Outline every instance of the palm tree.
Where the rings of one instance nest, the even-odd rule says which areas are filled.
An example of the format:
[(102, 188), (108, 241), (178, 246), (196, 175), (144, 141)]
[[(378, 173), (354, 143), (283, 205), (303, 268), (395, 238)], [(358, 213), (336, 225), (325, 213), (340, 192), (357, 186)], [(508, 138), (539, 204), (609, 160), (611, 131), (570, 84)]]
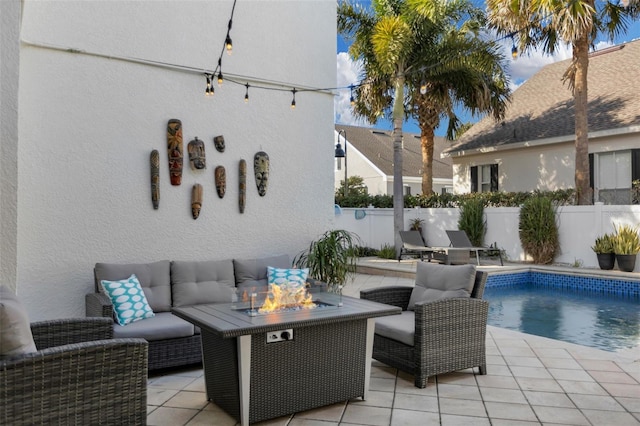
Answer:
[(520, 53), (541, 45), (544, 53), (553, 54), (559, 42), (571, 44), (573, 49), (573, 59), (563, 78), (573, 92), (575, 107), (575, 187), (578, 205), (592, 204), (592, 200), (589, 179), (588, 142), (588, 127), (587, 112), (588, 108), (587, 81), (589, 58), (589, 48), (600, 33), (606, 34), (612, 41), (616, 35), (626, 30), (629, 20), (638, 19), (640, 12), (638, 0), (623, 1), (601, 1), (596, 5), (594, 0), (570, 0), (566, 1), (548, 0), (487, 0), (488, 18), (490, 23), (499, 33), (517, 37)]
[(362, 62), (364, 83), (356, 88), (355, 114), (373, 123), (382, 117), (391, 117), (393, 122), (394, 158), (394, 185), (393, 189), (395, 246), (398, 253), (402, 245), (398, 232), (403, 229), (402, 140), (402, 124), (406, 115), (416, 116), (420, 125), (423, 163), (423, 194), (432, 193), (432, 171), (434, 130), (439, 125), (441, 117), (449, 117), (449, 133), (451, 140), (459, 122), (453, 110), (456, 104), (467, 106), (474, 112), (491, 112), (497, 117), (503, 116), (508, 92), (505, 76), (500, 65), (501, 58), (491, 43), (481, 41), (476, 34), (483, 13), (465, 0), (372, 0), (372, 11), (344, 2), (338, 6), (338, 30), (344, 36), (353, 40), (350, 50), (351, 57)]

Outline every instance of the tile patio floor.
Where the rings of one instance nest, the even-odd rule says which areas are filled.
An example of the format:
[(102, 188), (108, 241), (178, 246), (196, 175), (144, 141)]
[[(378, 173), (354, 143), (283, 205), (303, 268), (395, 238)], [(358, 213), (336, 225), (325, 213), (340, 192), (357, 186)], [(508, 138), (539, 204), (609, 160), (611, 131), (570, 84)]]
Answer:
[[(357, 399), (260, 423), (264, 425), (318, 426), (345, 425), (397, 426), (404, 425), (607, 425), (640, 425), (640, 347), (613, 353), (489, 326), (487, 340), (487, 376), (478, 375), (470, 369), (431, 378), (426, 389), (414, 388), (412, 377), (374, 360), (372, 366), (369, 400)], [(148, 383), (148, 425), (235, 425), (237, 421), (206, 399), (202, 368), (175, 369), (167, 374), (151, 374)], [(357, 296), (360, 289), (389, 285), (413, 285), (412, 278), (357, 274), (354, 282), (346, 287), (345, 294)]]

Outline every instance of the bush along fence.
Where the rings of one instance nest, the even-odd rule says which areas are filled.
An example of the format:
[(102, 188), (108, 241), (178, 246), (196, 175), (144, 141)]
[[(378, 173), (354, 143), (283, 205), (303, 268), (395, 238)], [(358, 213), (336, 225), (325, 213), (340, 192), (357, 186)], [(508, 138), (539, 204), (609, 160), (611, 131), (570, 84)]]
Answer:
[[(575, 205), (575, 192), (572, 188), (566, 190), (521, 192), (498, 192), (455, 194), (409, 195), (404, 196), (404, 208), (448, 208), (459, 207), (467, 201), (476, 199), (481, 201), (485, 207), (519, 207), (524, 204), (527, 199), (544, 196), (550, 199), (554, 205)], [(335, 197), (335, 203), (341, 207), (365, 208), (369, 207), (378, 208), (393, 208), (393, 195), (379, 195), (355, 194), (344, 197), (340, 191)]]

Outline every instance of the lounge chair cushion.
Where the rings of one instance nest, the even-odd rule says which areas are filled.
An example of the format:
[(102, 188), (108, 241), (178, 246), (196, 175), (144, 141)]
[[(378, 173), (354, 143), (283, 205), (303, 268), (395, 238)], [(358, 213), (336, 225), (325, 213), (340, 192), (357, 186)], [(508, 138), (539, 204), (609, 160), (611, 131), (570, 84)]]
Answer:
[(475, 277), (475, 266), (470, 264), (464, 265), (443, 265), (421, 262), (417, 263), (415, 286), (411, 294), (408, 306), (408, 310), (413, 310), (416, 303), (433, 301), (446, 298), (463, 297), (470, 297), (474, 285)]
[(234, 269), (232, 260), (223, 260), (219, 261), (172, 261), (171, 268), (173, 306), (176, 307), (199, 304), (232, 302), (235, 292)]
[(399, 315), (392, 315), (376, 318), (375, 323), (375, 334), (383, 336), (406, 344), (410, 346), (414, 346), (415, 322), (415, 313), (412, 311), (404, 311)]
[(8, 356), (32, 353), (37, 351), (31, 330), (27, 312), (25, 308), (10, 289), (4, 286), (0, 286), (0, 359)]
[(133, 322), (152, 317), (155, 315), (153, 311), (149, 305), (139, 281), (134, 273), (127, 279), (115, 281), (101, 280), (100, 283), (104, 291), (109, 297), (113, 305), (114, 316), (117, 323), (123, 327)]
[(267, 276), (267, 267), (270, 266), (278, 268), (288, 268), (292, 265), (288, 255), (284, 255), (253, 259), (233, 259), (236, 286), (240, 289), (245, 289), (254, 287), (259, 291), (265, 291), (268, 283)]
[(114, 338), (143, 338), (150, 341), (187, 337), (194, 335), (194, 325), (176, 316), (169, 312), (163, 312), (157, 314), (152, 318), (142, 320), (131, 323), (126, 326), (121, 326), (114, 323)]
[(170, 260), (157, 261), (159, 262), (140, 264), (122, 264), (96, 263), (94, 271), (96, 291), (105, 293), (100, 284), (101, 280), (115, 281), (125, 279), (135, 273), (143, 289), (148, 302), (150, 306), (155, 313), (162, 312), (169, 312), (171, 308), (170, 265)]

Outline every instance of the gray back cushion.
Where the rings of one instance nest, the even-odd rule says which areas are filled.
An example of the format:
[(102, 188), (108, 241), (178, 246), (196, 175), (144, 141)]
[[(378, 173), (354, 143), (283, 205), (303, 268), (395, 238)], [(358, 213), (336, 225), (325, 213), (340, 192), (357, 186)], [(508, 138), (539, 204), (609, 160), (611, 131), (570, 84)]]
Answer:
[(102, 280), (115, 281), (129, 278), (132, 274), (136, 275), (142, 287), (148, 302), (154, 312), (162, 312), (171, 311), (170, 266), (170, 260), (157, 261), (159, 262), (140, 264), (122, 264), (96, 263), (94, 271), (96, 291), (103, 292), (99, 282)]
[(235, 275), (235, 282), (237, 287), (241, 289), (248, 289), (254, 287), (259, 291), (264, 291), (267, 286), (267, 266), (279, 268), (291, 268), (291, 262), (289, 256), (285, 254), (277, 256), (254, 259), (233, 259)]
[(471, 264), (465, 265), (443, 265), (426, 262), (418, 262), (416, 272), (416, 282), (409, 301), (408, 309), (412, 311), (416, 303), (433, 301), (446, 298), (463, 297), (470, 297), (474, 285), (476, 266)]
[(171, 273), (173, 304), (174, 307), (199, 304), (232, 302), (235, 291), (234, 266), (231, 259), (218, 261), (172, 261), (171, 266)]

